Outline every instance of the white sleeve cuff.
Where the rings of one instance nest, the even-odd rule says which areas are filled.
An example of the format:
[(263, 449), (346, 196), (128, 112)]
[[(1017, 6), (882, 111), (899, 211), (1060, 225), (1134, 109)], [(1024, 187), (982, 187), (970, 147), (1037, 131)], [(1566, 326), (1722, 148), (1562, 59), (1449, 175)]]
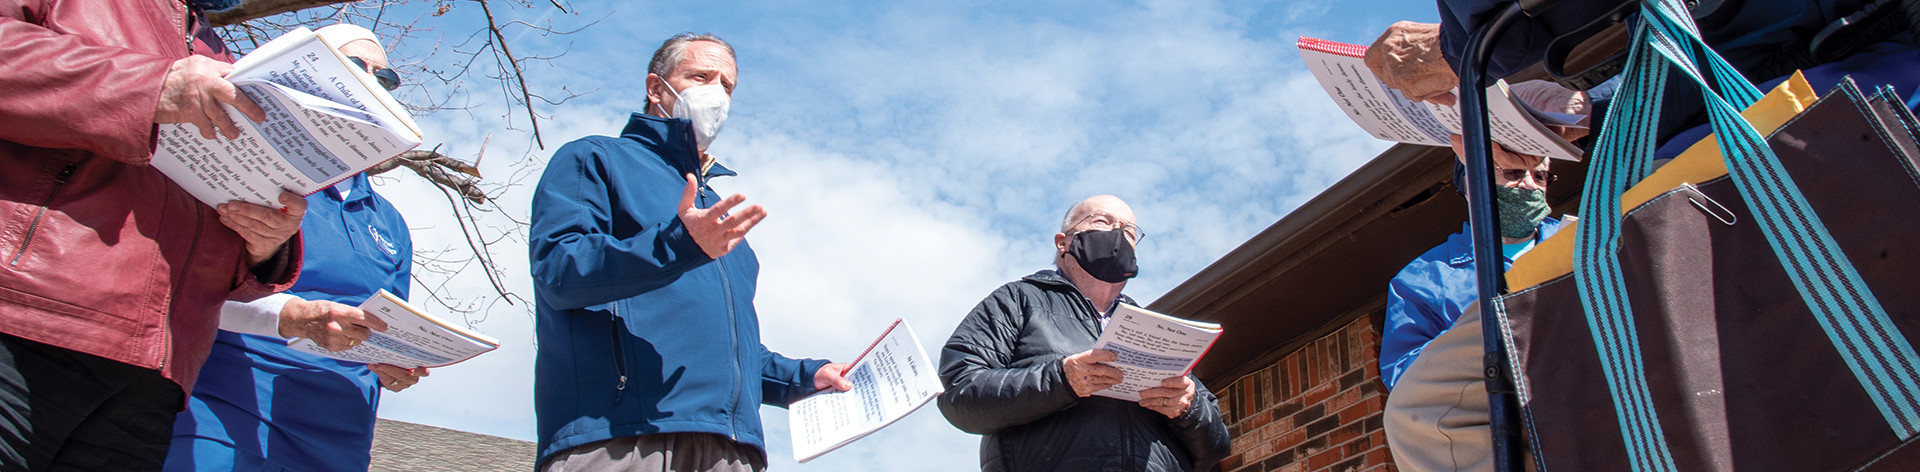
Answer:
[(281, 338), (279, 330), (280, 314), (287, 302), (301, 299), (296, 296), (283, 293), (275, 293), (251, 302), (244, 303), (226, 300), (221, 309), (220, 329), (245, 334), (252, 334), (276, 338)]

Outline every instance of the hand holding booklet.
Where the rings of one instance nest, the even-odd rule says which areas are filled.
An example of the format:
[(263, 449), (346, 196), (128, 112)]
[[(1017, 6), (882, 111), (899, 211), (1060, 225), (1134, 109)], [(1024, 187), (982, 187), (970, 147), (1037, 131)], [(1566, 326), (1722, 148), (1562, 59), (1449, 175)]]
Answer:
[(830, 389), (798, 401), (789, 406), (794, 454), (798, 462), (806, 462), (888, 426), (930, 402), (944, 390), (933, 364), (910, 327), (903, 319), (897, 319), (849, 368), (844, 377), (855, 386), (851, 390), (843, 392)]
[(358, 306), (361, 310), (386, 322), (389, 328), (385, 331), (373, 331), (367, 340), (343, 351), (329, 351), (308, 339), (296, 339), (288, 345), (294, 350), (335, 359), (373, 364), (382, 363), (408, 369), (420, 367), (440, 367), (460, 362), (498, 348), (498, 341), (483, 334), (459, 327), (426, 313), (387, 291), (382, 290)]
[(1181, 319), (1125, 304), (1120, 304), (1092, 348), (1111, 351), (1118, 356), (1118, 360), (1106, 363), (1121, 370), (1125, 377), (1120, 383), (1092, 394), (1135, 402), (1141, 401), (1140, 391), (1160, 386), (1163, 379), (1187, 374), (1217, 339), (1222, 329), (1216, 324)]
[(254, 123), (229, 104), (221, 104), (238, 125), (240, 135), (237, 139), (203, 138), (191, 124), (160, 124), (152, 165), (198, 199), (212, 206), (239, 200), (279, 209), (278, 196), (282, 189), (306, 196), (420, 145), (423, 133), (404, 108), (347, 58), (310, 29), (299, 28), (263, 45), (237, 62), (226, 78), (266, 113), (266, 122)]
[[(1313, 74), (1334, 101), (1347, 116), (1377, 138), (1396, 142), (1446, 147), (1450, 145), (1450, 135), (1462, 134), (1461, 112), (1457, 105), (1414, 102), (1397, 90), (1388, 87), (1363, 63), (1366, 46), (1302, 37), (1297, 43), (1302, 57)], [(1543, 112), (1530, 107), (1511, 91), (1503, 79), (1487, 89), (1487, 112), (1491, 138), (1511, 152), (1579, 162), (1584, 151), (1564, 139), (1547, 125), (1584, 129), (1582, 115)]]

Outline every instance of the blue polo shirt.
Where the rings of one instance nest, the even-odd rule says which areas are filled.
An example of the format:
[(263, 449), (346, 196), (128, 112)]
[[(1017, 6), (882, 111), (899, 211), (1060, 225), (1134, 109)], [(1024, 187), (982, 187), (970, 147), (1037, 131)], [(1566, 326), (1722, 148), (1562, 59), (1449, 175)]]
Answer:
[[(1411, 366), (1429, 342), (1451, 328), (1467, 307), (1479, 299), (1470, 228), (1463, 224), (1463, 229), (1405, 266), (1389, 284), (1385, 323), (1380, 355), (1381, 379), (1390, 390), (1396, 386), (1400, 376)], [(1559, 231), (1564, 224), (1562, 219), (1548, 218), (1538, 223), (1535, 241), (1543, 241)], [(1503, 267), (1511, 267), (1512, 259), (1503, 255)]]
[[(367, 471), (379, 392), (378, 377), (362, 363), (333, 360), (290, 350), (285, 340), (221, 330), (188, 402), (188, 408), (178, 415), (164, 471), (258, 470), (269, 471)], [(382, 288), (405, 299), (408, 295), (412, 250), (406, 222), (388, 201), (373, 192), (364, 173), (307, 197), (308, 208), (301, 224), (307, 257), (297, 282), (287, 293), (309, 300), (326, 300), (356, 306)]]

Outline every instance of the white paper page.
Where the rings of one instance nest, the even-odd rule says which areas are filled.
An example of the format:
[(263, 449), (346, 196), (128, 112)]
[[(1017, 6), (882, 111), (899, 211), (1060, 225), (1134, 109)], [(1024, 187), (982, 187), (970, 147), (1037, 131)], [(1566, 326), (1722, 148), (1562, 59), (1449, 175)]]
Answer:
[(317, 99), (274, 83), (248, 81), (237, 84), (241, 92), (253, 100), (267, 115), (264, 123), (253, 123), (231, 105), (221, 104), (240, 123), (238, 139), (203, 139), (192, 124), (160, 125), (153, 165), (209, 206), (239, 200), (279, 209), (278, 192), (283, 189), (306, 195), (418, 145), (420, 143), (337, 111), (339, 105), (320, 101), (321, 108), (303, 108)]
[(1365, 65), (1361, 57), (1303, 48), (1299, 50), (1310, 70), (1339, 108), (1351, 119), (1376, 138), (1398, 142), (1439, 146), (1448, 146), (1450, 131), (1430, 109), (1405, 97), (1399, 92), (1386, 87)]
[(812, 395), (789, 406), (794, 455), (799, 462), (805, 462), (887, 426), (920, 408), (944, 391), (933, 363), (904, 319), (899, 321), (854, 364), (846, 378), (855, 386), (847, 392), (828, 391)]
[[(1357, 124), (1376, 138), (1397, 142), (1450, 147), (1450, 135), (1462, 134), (1462, 122), (1458, 107), (1411, 101), (1399, 92), (1386, 86), (1364, 65), (1365, 46), (1302, 37), (1297, 44), (1307, 66), (1340, 109)], [(1579, 155), (1555, 135), (1533, 125), (1528, 113), (1511, 100), (1504, 81), (1488, 87), (1490, 135), (1508, 151), (1578, 161)], [(1543, 115), (1554, 122), (1579, 115)]]
[[(1505, 82), (1501, 81), (1487, 88), (1487, 107), (1490, 138), (1508, 151), (1522, 154), (1544, 156), (1556, 159), (1579, 161), (1579, 156), (1568, 152), (1560, 143), (1565, 142), (1556, 135), (1549, 135), (1545, 130), (1534, 127), (1530, 111), (1520, 108), (1511, 98)], [(1457, 104), (1450, 106), (1429, 103), (1423, 104), (1446, 124), (1451, 134), (1463, 134), (1461, 115)]]
[[(240, 86), (252, 96), (257, 91), (269, 91), (279, 98), (297, 104), (303, 121), (308, 124), (308, 131), (325, 150), (327, 154), (314, 161), (296, 161), (294, 155), (287, 155), (288, 160), (304, 170), (308, 162), (312, 162), (312, 169), (344, 168), (349, 171), (364, 169), (418, 146), (422, 142), (403, 129), (380, 124), (381, 115), (343, 106), (316, 96), (304, 94), (275, 83), (247, 83)], [(317, 181), (327, 185), (345, 176), (346, 172), (329, 173), (326, 179)], [(308, 194), (326, 186), (317, 185), (308, 188), (292, 189), (297, 193)], [(318, 171), (306, 174), (310, 178), (320, 175)]]
[(361, 309), (388, 323), (388, 329), (383, 332), (372, 332), (368, 340), (344, 351), (328, 351), (308, 339), (296, 339), (288, 345), (295, 350), (330, 358), (365, 363), (383, 363), (405, 368), (444, 366), (466, 360), (497, 348), (498, 342), (477, 333), (462, 332), (405, 303), (383, 290), (360, 305)]
[(1125, 377), (1121, 383), (1093, 393), (1097, 395), (1136, 402), (1140, 400), (1139, 391), (1159, 386), (1162, 379), (1186, 374), (1217, 338), (1220, 332), (1218, 326), (1200, 326), (1154, 313), (1141, 308), (1121, 304), (1092, 348), (1113, 351), (1119, 359), (1105, 364), (1121, 369)]
[(277, 58), (285, 51), (295, 45), (304, 43), (317, 37), (316, 33), (307, 27), (296, 27), (251, 51), (233, 63), (234, 68), (230, 75), (237, 75), (246, 74), (258, 67), (264, 62), (272, 58)]
[(356, 70), (339, 52), (316, 36), (289, 33), (269, 43), (273, 48), (262, 47), (242, 60), (246, 67), (238, 66), (227, 78), (234, 82), (258, 81), (275, 83), (319, 98), (328, 106), (355, 109), (374, 117), (364, 119), (391, 129), (396, 133), (415, 141), (420, 139), (419, 129), (405, 109), (363, 71)]
[(203, 138), (192, 124), (159, 124), (156, 136), (156, 149), (151, 164), (201, 201), (213, 206), (233, 201), (242, 201), (280, 209), (277, 197), (281, 190), (312, 187), (318, 184), (289, 164), (279, 152), (278, 148), (314, 150), (318, 149), (298, 136), (300, 127), (289, 110), (276, 104), (261, 103), (262, 109), (267, 111), (266, 123), (254, 123), (230, 105), (221, 104), (238, 123), (239, 137), (230, 140), (220, 136), (213, 139)]
[(197, 128), (187, 124), (161, 125), (153, 165), (205, 203), (215, 205), (238, 200), (279, 209), (278, 195), (282, 188), (304, 196), (421, 144), (420, 129), (392, 97), (347, 63), (346, 59), (310, 31), (301, 27), (270, 42), (240, 60), (227, 78), (268, 115), (265, 123), (251, 123), (231, 105), (221, 105), (239, 124), (241, 137), (233, 140), (199, 138)]

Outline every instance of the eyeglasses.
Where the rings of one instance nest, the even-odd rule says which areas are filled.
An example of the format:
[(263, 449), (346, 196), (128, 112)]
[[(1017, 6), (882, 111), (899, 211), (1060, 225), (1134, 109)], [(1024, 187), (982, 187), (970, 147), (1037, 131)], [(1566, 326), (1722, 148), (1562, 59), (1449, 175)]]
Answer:
[(1088, 223), (1088, 227), (1083, 231), (1106, 231), (1118, 228), (1122, 230), (1129, 242), (1136, 246), (1145, 239), (1146, 235), (1137, 225), (1130, 223), (1118, 223), (1106, 214), (1097, 213), (1088, 215), (1075, 224), (1076, 228), (1081, 223)]
[(381, 87), (389, 91), (395, 91), (401, 84), (400, 78), (396, 72), (389, 68), (382, 68), (374, 69), (363, 59), (359, 57), (349, 56), (349, 59), (357, 66), (373, 75), (377, 80)]
[(1557, 176), (1549, 171), (1545, 170), (1515, 169), (1496, 168), (1498, 174), (1503, 180), (1510, 181), (1521, 181), (1531, 175), (1536, 182), (1544, 186), (1557, 180)]

